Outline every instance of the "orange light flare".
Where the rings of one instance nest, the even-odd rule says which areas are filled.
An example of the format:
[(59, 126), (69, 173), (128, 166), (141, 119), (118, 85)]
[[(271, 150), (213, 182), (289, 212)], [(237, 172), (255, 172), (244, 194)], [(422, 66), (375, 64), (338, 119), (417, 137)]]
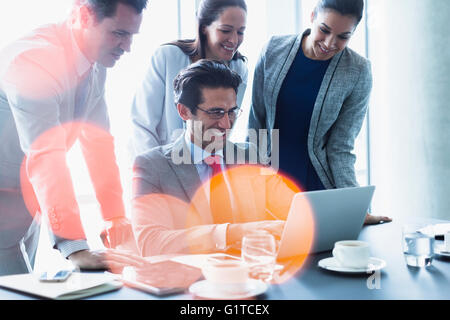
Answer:
[(85, 159), (88, 165), (89, 173), (104, 216), (108, 213), (122, 212), (123, 202), (117, 195), (122, 193), (120, 182), (119, 172), (115, 160), (115, 156), (113, 148), (113, 138), (110, 133), (103, 129), (91, 124), (76, 122), (69, 122), (47, 130), (34, 140), (22, 162), (20, 173), (21, 189), (24, 201), (30, 215), (43, 214), (47, 219), (51, 231), (59, 237), (70, 240), (86, 239), (84, 232), (70, 172), (66, 162), (66, 155), (77, 139), (83, 140), (81, 144)]
[[(132, 218), (138, 249), (143, 257), (172, 254), (189, 254), (191, 251), (187, 239), (187, 234), (191, 231), (186, 228), (187, 215), (189, 211), (190, 205), (174, 196), (154, 193), (141, 196), (132, 200)], [(199, 221), (196, 225), (203, 225)]]
[[(255, 231), (264, 230), (273, 233), (279, 244), (283, 229), (274, 230), (269, 228), (265, 228), (265, 222), (286, 221), (294, 195), (301, 192), (301, 188), (289, 177), (265, 167), (253, 165), (243, 165), (230, 168), (224, 173), (218, 174), (198, 189), (190, 206), (210, 211), (201, 213), (197, 212), (188, 216), (188, 222), (190, 226), (198, 222), (198, 217), (204, 217), (203, 221), (210, 223), (253, 224)], [(301, 227), (302, 238), (296, 250), (303, 253), (288, 259), (280, 260), (276, 263), (284, 265), (284, 269), (274, 275), (273, 283), (282, 283), (287, 281), (297, 274), (304, 265), (311, 249), (314, 238), (314, 216), (311, 206), (306, 202), (297, 205), (296, 209), (302, 212), (305, 225)], [(228, 251), (232, 254), (240, 254), (241, 241), (226, 244), (233, 249)], [(210, 208), (204, 194), (206, 190), (210, 190), (211, 207)], [(244, 229), (251, 233), (251, 229)]]

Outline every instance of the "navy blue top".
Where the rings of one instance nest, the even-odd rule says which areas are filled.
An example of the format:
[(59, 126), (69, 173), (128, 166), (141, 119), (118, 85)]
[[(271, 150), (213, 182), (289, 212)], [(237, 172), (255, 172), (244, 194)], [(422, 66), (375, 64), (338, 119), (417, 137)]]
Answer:
[(318, 176), (310, 160), (308, 152), (308, 137), (311, 119), (315, 103), (325, 74), (331, 60), (323, 61), (311, 60), (305, 56), (301, 46), (280, 90), (278, 97), (276, 109), (275, 129), (279, 129), (280, 139), (280, 160), (279, 164), (281, 172), (286, 174), (296, 182), (303, 191), (313, 191), (325, 189)]

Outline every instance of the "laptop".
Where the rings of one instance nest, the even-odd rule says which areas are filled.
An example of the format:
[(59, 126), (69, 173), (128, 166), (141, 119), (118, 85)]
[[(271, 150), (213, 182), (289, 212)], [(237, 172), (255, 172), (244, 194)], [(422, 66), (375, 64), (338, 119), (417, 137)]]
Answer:
[[(282, 235), (277, 258), (282, 259), (305, 254), (318, 253), (332, 250), (335, 242), (345, 240), (356, 240), (361, 232), (375, 189), (374, 185), (366, 187), (361, 187), (299, 193), (294, 196)], [(312, 243), (307, 240), (312, 238)]]

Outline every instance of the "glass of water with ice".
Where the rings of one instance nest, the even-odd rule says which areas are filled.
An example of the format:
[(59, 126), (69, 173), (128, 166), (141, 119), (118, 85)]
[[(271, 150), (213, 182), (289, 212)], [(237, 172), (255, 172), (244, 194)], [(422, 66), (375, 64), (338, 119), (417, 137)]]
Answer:
[(427, 230), (426, 225), (416, 224), (411, 225), (407, 225), (403, 227), (403, 237), (402, 235), (404, 257), (408, 266), (417, 267), (426, 267), (431, 265), (433, 257), (434, 251), (434, 236), (426, 231)]
[(272, 280), (274, 270), (276, 262), (276, 257), (277, 253), (276, 248), (276, 242), (274, 236), (269, 233), (260, 232), (262, 233), (253, 233), (245, 236), (242, 241), (242, 248), (241, 252), (242, 260), (248, 265), (250, 273), (250, 277), (254, 279), (259, 279), (267, 282)]

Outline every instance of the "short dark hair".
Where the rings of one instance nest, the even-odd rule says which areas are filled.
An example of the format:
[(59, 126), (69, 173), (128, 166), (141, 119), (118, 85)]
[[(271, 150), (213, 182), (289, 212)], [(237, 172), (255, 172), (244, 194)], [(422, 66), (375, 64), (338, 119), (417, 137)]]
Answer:
[(241, 84), (242, 80), (239, 74), (230, 69), (226, 64), (220, 61), (202, 59), (192, 64), (178, 74), (174, 81), (175, 104), (181, 103), (190, 109), (191, 113), (195, 115), (197, 106), (204, 102), (201, 90), (205, 88), (215, 89), (218, 88), (233, 88), (237, 95), (239, 85)]
[(333, 10), (339, 13), (344, 16), (352, 16), (357, 20), (356, 27), (362, 19), (364, 11), (364, 0), (319, 0), (315, 10), (316, 15), (318, 11)]
[[(179, 40), (168, 44), (178, 46), (184, 53), (190, 57), (194, 57), (199, 56), (201, 60), (206, 58), (206, 53), (207, 39), (203, 32), (204, 28), (209, 26), (220, 17), (220, 16), (227, 8), (234, 7), (238, 7), (247, 12), (247, 6), (244, 0), (202, 0), (199, 5), (196, 15), (197, 21), (197, 34), (195, 39)], [(238, 51), (237, 51), (231, 60), (236, 60), (240, 59), (245, 61), (246, 58)]]
[(116, 12), (118, 2), (119, 3), (133, 7), (139, 15), (146, 8), (148, 0), (76, 0), (76, 4), (81, 5), (86, 5), (91, 8), (95, 15), (97, 21), (100, 22), (105, 18), (113, 17)]

